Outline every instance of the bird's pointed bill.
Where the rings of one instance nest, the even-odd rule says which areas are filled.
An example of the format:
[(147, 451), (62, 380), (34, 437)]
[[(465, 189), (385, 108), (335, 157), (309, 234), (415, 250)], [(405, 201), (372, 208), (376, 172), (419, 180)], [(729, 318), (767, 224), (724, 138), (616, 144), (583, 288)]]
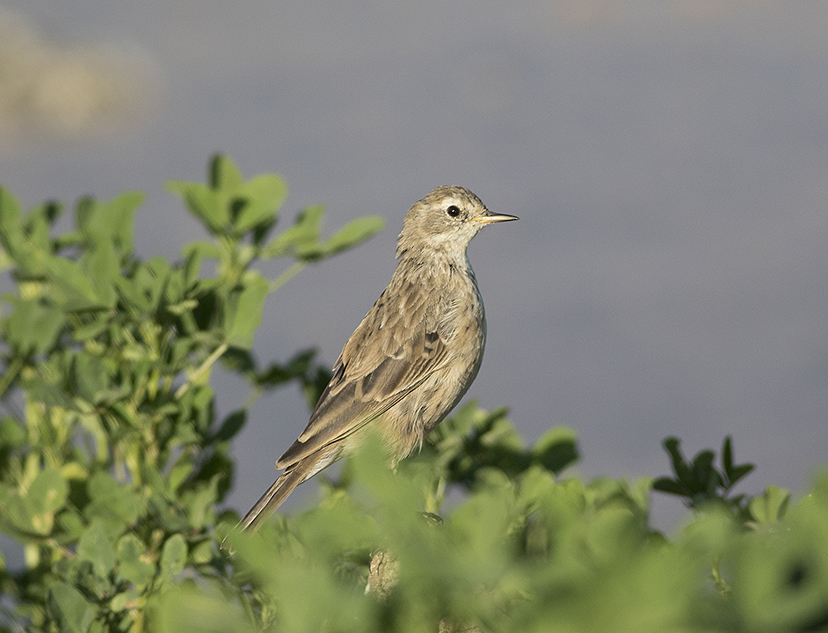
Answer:
[(480, 216), (471, 219), (482, 224), (486, 224), (500, 222), (514, 221), (520, 219), (516, 216), (504, 214), (490, 214), (492, 215)]

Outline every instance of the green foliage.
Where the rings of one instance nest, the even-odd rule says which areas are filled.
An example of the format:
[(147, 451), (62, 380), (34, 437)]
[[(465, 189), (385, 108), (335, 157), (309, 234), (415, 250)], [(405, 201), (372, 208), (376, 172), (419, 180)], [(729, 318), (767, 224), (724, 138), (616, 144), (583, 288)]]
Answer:
[[(322, 207), (307, 208), (284, 230), (274, 233), (287, 188), (278, 176), (264, 175), (245, 181), (228, 158), (213, 159), (206, 184), (173, 182), (168, 187), (203, 224), (210, 238), (184, 246), (181, 261), (141, 260), (134, 252), (131, 226), (142, 195), (130, 192), (107, 202), (84, 199), (76, 205), (73, 231), (53, 235), (62, 206), (49, 202), (24, 214), (12, 195), (0, 188), (0, 265), (10, 270), (16, 292), (7, 294), (0, 324), (0, 388), (5, 415), (0, 416), (0, 530), (24, 546), (25, 568), (8, 571), (0, 558), (0, 631), (87, 632), (305, 631), (412, 632), (494, 631), (783, 632), (828, 630), (828, 474), (818, 477), (814, 490), (795, 504), (787, 491), (772, 486), (753, 498), (732, 491), (754, 466), (735, 463), (731, 438), (725, 438), (719, 466), (714, 451), (702, 451), (688, 462), (674, 437), (664, 441), (674, 475), (631, 482), (603, 477), (586, 483), (565, 473), (577, 458), (576, 435), (566, 427), (549, 430), (532, 447), (525, 444), (502, 409), (486, 412), (470, 402), (434, 431), (420, 453), (391, 469), (379, 443), (369, 443), (330, 480), (323, 477), (320, 500), (307, 511), (273, 517), (254, 537), (234, 530), (238, 513), (218, 510), (232, 482), (231, 442), (247, 421), (245, 408), (218, 420), (209, 378), (217, 361), (249, 382), (252, 400), (262, 391), (295, 382), (312, 405), (330, 376), (306, 349), (261, 368), (251, 351), (265, 298), (303, 268), (362, 241), (381, 226), (376, 218), (356, 220), (328, 238), (321, 238)], [(670, 539), (648, 526), (650, 489), (680, 496), (694, 512), (693, 519)], [(275, 280), (265, 279), (255, 264), (277, 256), (293, 260)], [(225, 537), (233, 554), (218, 547)]]
[(688, 507), (700, 509), (713, 504), (717, 504), (731, 511), (743, 521), (749, 520), (750, 514), (745, 495), (729, 496), (733, 487), (756, 467), (750, 463), (735, 465), (731, 437), (727, 436), (722, 445), (722, 466), (720, 470), (714, 466), (715, 454), (712, 450), (701, 450), (689, 463), (680, 451), (680, 441), (673, 437), (668, 438), (662, 443), (670, 456), (674, 477), (658, 477), (653, 483), (654, 490), (682, 497)]
[[(64, 208), (51, 202), (24, 213), (13, 195), (0, 188), (0, 260), (17, 287), (3, 297), (7, 307), (0, 322), (3, 370), (0, 391), (7, 414), (0, 419), (0, 528), (24, 546), (26, 570), (0, 574), (4, 610), (14, 609), (5, 619), (43, 631), (142, 630), (154, 601), (177, 582), (186, 568), (191, 575), (224, 575), (224, 565), (216, 556), (212, 531), (218, 520), (216, 508), (233, 482), (229, 445), (246, 421), (244, 409), (216, 420), (213, 392), (208, 384), (212, 367), (220, 360), (248, 380), (254, 393), (298, 380), (313, 397), (326, 372), (314, 363), (312, 350), (260, 370), (250, 351), (266, 297), (309, 261), (318, 261), (362, 241), (382, 227), (379, 218), (358, 219), (325, 240), (320, 238), (321, 206), (302, 212), (295, 223), (279, 233), (273, 233), (288, 188), (277, 175), (264, 175), (245, 181), (228, 157), (216, 156), (209, 167), (209, 184), (175, 182), (168, 185), (203, 224), (210, 238), (184, 247), (182, 261), (142, 260), (133, 252), (133, 220), (144, 196), (132, 191), (107, 202), (84, 198), (75, 205), (73, 230), (55, 235), (55, 223)], [(255, 269), (257, 262), (277, 257), (295, 260), (281, 279), (271, 282)], [(216, 272), (205, 278), (202, 268)]]

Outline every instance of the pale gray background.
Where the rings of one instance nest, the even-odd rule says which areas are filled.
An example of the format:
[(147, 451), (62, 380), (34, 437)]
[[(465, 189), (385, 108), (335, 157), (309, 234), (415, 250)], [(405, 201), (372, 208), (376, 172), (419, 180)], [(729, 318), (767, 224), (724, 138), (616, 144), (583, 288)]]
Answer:
[[(327, 202), (329, 232), (364, 214), (382, 214), (389, 221), (386, 232), (357, 249), (307, 271), (269, 300), (254, 350), (262, 361), (284, 360), (298, 348), (317, 345), (329, 364), (391, 276), (396, 235), (407, 207), (438, 184), (461, 184), (474, 190), (494, 212), (518, 214), (522, 221), (485, 230), (469, 250), (488, 309), (489, 342), (482, 370), (469, 395), (486, 407), (509, 406), (513, 422), (530, 442), (552, 425), (571, 425), (580, 437), (582, 475), (666, 475), (669, 466), (660, 440), (678, 434), (687, 452), (719, 447), (725, 434), (734, 434), (737, 457), (759, 464), (741, 489), (753, 493), (772, 483), (805, 492), (814, 468), (827, 461), (828, 345), (828, 4), (823, 0), (602, 0), (422, 2), (145, 0), (141, 2), (19, 0), (6, 2), (61, 58), (80, 48), (116, 50), (125, 71), (111, 81), (124, 109), (84, 119), (81, 111), (65, 131), (9, 109), (4, 115), (0, 180), (29, 206), (49, 197), (70, 201), (87, 192), (104, 198), (134, 187), (150, 194), (136, 221), (140, 254), (176, 256), (182, 243), (203, 236), (175, 198), (162, 190), (165, 179), (203, 180), (208, 156), (217, 149), (233, 156), (247, 176), (273, 171), (284, 174), (292, 190), (284, 211), (290, 217), (305, 204)], [(274, 479), (273, 462), (304, 426), (308, 413), (297, 391), (287, 390), (259, 401), (233, 450), (239, 465), (230, 504), (244, 511)], [(224, 377), (217, 384), (223, 413), (240, 405), (247, 391)], [(678, 503), (661, 499), (655, 513), (663, 526), (675, 519)], [(313, 487), (297, 492), (298, 503), (312, 503)]]

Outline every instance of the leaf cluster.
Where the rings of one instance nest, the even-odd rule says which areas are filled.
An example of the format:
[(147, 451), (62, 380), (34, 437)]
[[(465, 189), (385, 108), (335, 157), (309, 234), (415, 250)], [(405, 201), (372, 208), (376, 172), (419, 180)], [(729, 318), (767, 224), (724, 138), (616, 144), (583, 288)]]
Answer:
[(702, 450), (689, 462), (680, 451), (680, 439), (673, 437), (668, 438), (662, 443), (670, 458), (674, 477), (660, 477), (654, 480), (652, 489), (683, 498), (686, 505), (691, 508), (697, 509), (716, 504), (728, 509), (743, 521), (748, 520), (749, 514), (745, 495), (730, 496), (732, 488), (756, 467), (750, 463), (735, 465), (731, 437), (727, 436), (723, 442), (721, 456), (722, 465), (719, 469), (714, 465), (716, 454), (711, 450)]
[[(307, 209), (280, 233), (275, 231), (287, 189), (279, 176), (264, 175), (245, 181), (230, 159), (216, 155), (209, 167), (208, 183), (172, 182), (169, 187), (206, 229), (209, 238), (184, 246), (180, 262), (158, 257), (144, 261), (134, 252), (133, 221), (144, 195), (132, 191), (105, 202), (85, 197), (75, 205), (71, 231), (56, 231), (63, 205), (48, 202), (24, 213), (14, 196), (0, 188), (0, 263), (9, 273), (15, 289), (2, 297), (6, 308), (0, 322), (0, 392), (4, 413), (0, 419), (0, 530), (24, 546), (25, 570), (13, 573), (0, 566), (1, 609), (14, 608), (6, 619), (33, 631), (143, 630), (150, 606), (185, 569), (194, 575), (225, 573), (215, 558), (213, 531), (218, 520), (217, 507), (232, 484), (231, 441), (246, 421), (244, 408), (218, 420), (209, 377), (217, 361), (249, 381), (252, 399), (262, 390), (297, 381), (313, 400), (327, 375), (309, 349), (260, 369), (251, 351), (266, 297), (309, 262), (317, 262), (364, 240), (382, 227), (379, 218), (364, 218), (349, 224), (329, 238), (321, 237), (322, 207)], [(255, 266), (274, 257), (292, 261), (281, 279), (267, 280)]]
[[(503, 412), (485, 412), (471, 402), (448, 421), (448, 430), (420, 458), (404, 461), (393, 471), (378, 440), (349, 461), (344, 477), (324, 490), (319, 506), (295, 515), (277, 517), (253, 537), (231, 531), (227, 537), (236, 553), (228, 560), (234, 570), (229, 582), (240, 591), (182, 583), (165, 598), (158, 612), (163, 631), (219, 630), (246, 633), (257, 631), (427, 632), (442, 631), (641, 631), (645, 632), (828, 631), (828, 535), (823, 528), (828, 516), (828, 476), (820, 476), (812, 493), (786, 511), (788, 492), (772, 487), (749, 502), (746, 521), (723, 504), (706, 504), (686, 527), (670, 539), (648, 527), (650, 479), (628, 482), (603, 477), (587, 482), (557, 474), (540, 461), (525, 459), (549, 446), (543, 441), (521, 453), (521, 458), (498, 459), (507, 451), (473, 452), (488, 463), (456, 482), (467, 494), (445, 498), (433, 492), (454, 478), (455, 464), (468, 458), (467, 449), (494, 427), (513, 441), (519, 438)], [(454, 453), (444, 444), (450, 436), (457, 449)]]

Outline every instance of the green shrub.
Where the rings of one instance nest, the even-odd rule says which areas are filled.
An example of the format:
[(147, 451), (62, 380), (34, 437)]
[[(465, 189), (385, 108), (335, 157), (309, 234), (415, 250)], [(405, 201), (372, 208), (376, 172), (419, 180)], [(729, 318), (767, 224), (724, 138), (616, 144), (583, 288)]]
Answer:
[[(0, 631), (162, 631), (414, 632), (489, 631), (781, 632), (828, 630), (828, 474), (817, 478), (815, 490), (793, 505), (788, 492), (772, 486), (759, 496), (734, 495), (733, 488), (754, 466), (735, 463), (731, 438), (725, 438), (719, 466), (712, 450), (685, 460), (674, 437), (665, 441), (673, 476), (630, 482), (603, 477), (587, 482), (560, 474), (577, 459), (576, 435), (564, 427), (551, 430), (528, 448), (500, 409), (489, 413), (467, 403), (434, 432), (420, 454), (389, 470), (381, 448), (371, 442), (333, 478), (322, 478), (320, 501), (307, 511), (273, 517), (254, 537), (234, 531), (238, 513), (218, 510), (233, 481), (229, 445), (246, 421), (244, 409), (217, 420), (209, 378), (217, 361), (247, 380), (252, 393), (298, 382), (312, 404), (329, 377), (309, 349), (262, 368), (250, 350), (265, 298), (304, 267), (360, 242), (382, 226), (377, 217), (354, 221), (328, 239), (320, 239), (321, 207), (306, 208), (285, 231), (273, 233), (286, 189), (279, 177), (266, 175), (244, 181), (228, 158), (215, 157), (206, 184), (175, 182), (168, 185), (203, 224), (211, 239), (186, 245), (180, 262), (137, 258), (132, 245), (132, 220), (142, 195), (130, 192), (107, 202), (83, 199), (76, 206), (74, 231), (52, 235), (61, 206), (49, 202), (24, 214), (10, 193), (0, 190), (0, 264), (10, 270), (16, 291), (6, 295), (0, 330), (3, 369), (0, 388), (5, 413), (0, 421), (0, 530), (24, 546), (25, 566), (19, 570), (0, 569)], [(695, 514), (671, 539), (648, 526), (651, 489), (679, 496)], [(268, 280), (254, 267), (259, 261), (281, 257), (293, 261), (276, 280)]]
[[(197, 576), (219, 573), (212, 531), (219, 520), (216, 509), (232, 483), (232, 461), (228, 456), (230, 442), (246, 421), (243, 409), (218, 421), (208, 377), (218, 359), (247, 380), (256, 391), (298, 380), (312, 398), (326, 378), (308, 350), (260, 370), (250, 350), (266, 296), (309, 263), (322, 260), (369, 237), (383, 226), (380, 218), (357, 219), (326, 240), (319, 239), (323, 207), (308, 207), (284, 232), (273, 234), (287, 187), (277, 175), (261, 175), (245, 182), (231, 160), (218, 156), (210, 163), (209, 183), (170, 182), (168, 187), (204, 225), (212, 239), (185, 245), (179, 263), (158, 257), (144, 262), (133, 253), (133, 217), (144, 196), (132, 191), (107, 202), (84, 198), (75, 206), (74, 231), (52, 235), (62, 206), (47, 202), (24, 214), (10, 193), (0, 189), (0, 241), (3, 267), (9, 269), (17, 291), (4, 297), (8, 307), (1, 323), (3, 373), (0, 388), (6, 412), (0, 425), (0, 529), (24, 545), (26, 571), (2, 576), (3, 608), (14, 611), (7, 619), (40, 630), (142, 630), (149, 607), (183, 573)], [(282, 257), (295, 261), (273, 282), (255, 270), (256, 262)], [(206, 260), (215, 277), (201, 275)]]

